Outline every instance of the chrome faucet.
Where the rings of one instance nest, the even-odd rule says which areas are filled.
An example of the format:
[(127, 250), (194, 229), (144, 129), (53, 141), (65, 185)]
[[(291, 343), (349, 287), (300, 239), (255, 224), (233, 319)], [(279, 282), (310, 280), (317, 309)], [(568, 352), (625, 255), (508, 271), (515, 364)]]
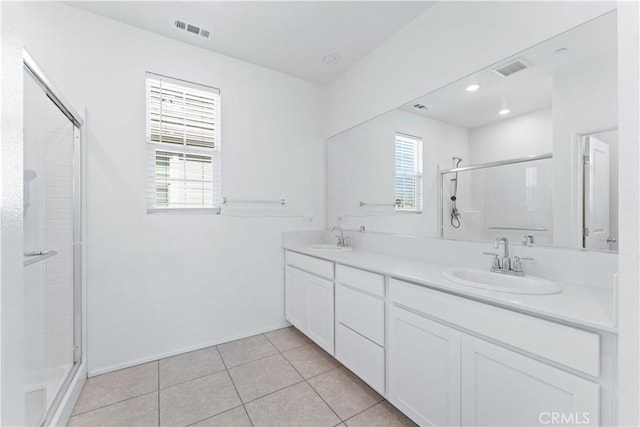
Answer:
[(503, 243), (503, 248), (500, 267), (504, 270), (511, 270), (511, 260), (509, 256), (509, 240), (505, 237), (499, 237), (494, 241), (493, 245), (494, 249), (500, 250), (500, 243)]
[(348, 247), (348, 237), (345, 237), (344, 234), (343, 229), (339, 226), (334, 226), (331, 230), (333, 233), (336, 229), (339, 230), (340, 234), (339, 236), (336, 236), (337, 240), (337, 246), (342, 247)]
[(526, 260), (532, 261), (534, 259), (529, 257), (513, 256), (513, 261), (509, 255), (509, 240), (505, 237), (500, 237), (495, 240), (493, 244), (495, 249), (500, 249), (500, 243), (503, 243), (503, 248), (502, 255), (494, 252), (486, 252), (483, 254), (493, 256), (491, 271), (493, 272), (518, 276), (524, 276), (524, 270), (523, 272), (521, 261)]

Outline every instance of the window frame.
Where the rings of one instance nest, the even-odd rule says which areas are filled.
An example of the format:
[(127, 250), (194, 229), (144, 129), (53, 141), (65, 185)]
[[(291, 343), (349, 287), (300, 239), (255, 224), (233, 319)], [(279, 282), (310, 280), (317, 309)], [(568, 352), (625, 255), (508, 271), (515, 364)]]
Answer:
[[(145, 99), (146, 103), (145, 116), (145, 134), (147, 166), (147, 192), (147, 214), (164, 213), (219, 213), (222, 203), (221, 182), (222, 178), (221, 161), (221, 149), (220, 136), (221, 132), (220, 117), (221, 90), (217, 88), (146, 71), (145, 80)], [(150, 80), (156, 80), (213, 94), (215, 99), (214, 120), (214, 147), (210, 148), (193, 145), (187, 145), (186, 141), (181, 144), (152, 141), (151, 137), (150, 88)], [(204, 183), (210, 182), (212, 188), (211, 193), (212, 201), (211, 205), (171, 205), (163, 206), (157, 204), (157, 168), (156, 164), (158, 152), (166, 152), (180, 154), (185, 159), (189, 156), (205, 156), (210, 158), (212, 171), (211, 176), (211, 181), (205, 180), (195, 180)], [(193, 181), (185, 177), (176, 181), (186, 182)]]
[[(394, 138), (394, 209), (396, 213), (403, 214), (421, 214), (423, 211), (423, 138), (413, 135), (401, 132), (396, 132)], [(415, 154), (416, 164), (413, 173), (398, 172), (397, 165), (397, 144), (399, 138), (416, 143)], [(415, 179), (415, 189), (414, 200), (416, 200), (416, 207), (409, 209), (399, 208), (396, 202), (398, 200), (397, 195), (397, 180), (399, 177), (404, 178), (411, 178)]]

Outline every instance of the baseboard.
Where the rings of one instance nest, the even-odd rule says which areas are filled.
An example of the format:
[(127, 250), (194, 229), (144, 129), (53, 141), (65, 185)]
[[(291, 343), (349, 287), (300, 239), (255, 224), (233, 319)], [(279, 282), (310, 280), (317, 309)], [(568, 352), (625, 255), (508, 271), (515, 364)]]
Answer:
[(285, 321), (285, 322), (265, 328), (238, 335), (228, 337), (212, 342), (204, 343), (170, 352), (156, 354), (151, 356), (122, 363), (88, 371), (88, 377), (100, 375), (154, 361), (193, 351), (241, 339), (290, 326), (292, 325)]
[(51, 426), (67, 426), (73, 410), (80, 395), (82, 389), (87, 379), (87, 363), (83, 361), (74, 376), (50, 423)]

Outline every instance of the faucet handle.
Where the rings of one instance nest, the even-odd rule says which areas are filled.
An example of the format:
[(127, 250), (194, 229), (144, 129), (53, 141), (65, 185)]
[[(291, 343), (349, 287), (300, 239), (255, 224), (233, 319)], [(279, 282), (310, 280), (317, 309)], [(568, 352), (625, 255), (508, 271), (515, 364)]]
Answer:
[(349, 247), (350, 236), (349, 238), (349, 236), (345, 236), (343, 239), (343, 243), (344, 247)]
[(514, 256), (514, 260), (512, 266), (512, 270), (517, 273), (522, 273), (519, 275), (523, 275), (523, 271), (521, 263), (522, 260), (528, 261), (532, 261), (534, 260), (532, 257)]
[(498, 253), (490, 252), (483, 252), (483, 255), (486, 255), (493, 256), (492, 265), (492, 271), (501, 269), (501, 265), (499, 255)]

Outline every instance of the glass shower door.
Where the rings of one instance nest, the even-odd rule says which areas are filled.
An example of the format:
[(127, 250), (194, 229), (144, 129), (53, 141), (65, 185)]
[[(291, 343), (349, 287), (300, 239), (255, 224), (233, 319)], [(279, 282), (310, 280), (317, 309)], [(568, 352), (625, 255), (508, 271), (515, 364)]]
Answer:
[(25, 362), (27, 385), (25, 392), (26, 416), (27, 425), (40, 425), (52, 415), (70, 381), (79, 361), (79, 273), (80, 255), (79, 234), (80, 230), (79, 205), (79, 134), (77, 128), (49, 97), (46, 88), (25, 68), (24, 83), (25, 87), (24, 110), (25, 116), (24, 139), (24, 190), (25, 288)]

